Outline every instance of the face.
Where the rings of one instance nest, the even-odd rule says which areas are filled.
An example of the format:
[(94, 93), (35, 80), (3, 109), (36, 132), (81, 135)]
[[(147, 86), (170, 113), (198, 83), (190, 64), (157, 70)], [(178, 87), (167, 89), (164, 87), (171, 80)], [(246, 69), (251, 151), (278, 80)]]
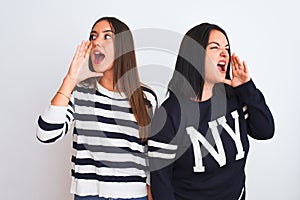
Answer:
[(221, 32), (217, 30), (211, 30), (207, 47), (206, 46), (205, 67), (205, 81), (212, 84), (217, 83), (223, 82), (225, 78), (227, 69), (229, 62), (229, 45), (227, 40), (224, 34)]
[(111, 27), (109, 22), (105, 20), (102, 20), (95, 25), (90, 34), (90, 39), (92, 46), (91, 55), (90, 55), (94, 70), (97, 72), (104, 72), (113, 69), (114, 55), (114, 33)]

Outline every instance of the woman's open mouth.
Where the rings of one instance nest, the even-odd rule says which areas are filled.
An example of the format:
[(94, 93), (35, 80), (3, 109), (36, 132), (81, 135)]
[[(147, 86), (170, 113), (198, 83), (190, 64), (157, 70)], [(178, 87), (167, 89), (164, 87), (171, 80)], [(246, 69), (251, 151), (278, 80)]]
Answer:
[(218, 69), (221, 73), (226, 73), (226, 62), (224, 61), (220, 61), (217, 65)]
[(104, 60), (105, 56), (101, 51), (97, 50), (95, 50), (94, 52), (93, 50), (94, 60), (94, 64), (99, 64)]

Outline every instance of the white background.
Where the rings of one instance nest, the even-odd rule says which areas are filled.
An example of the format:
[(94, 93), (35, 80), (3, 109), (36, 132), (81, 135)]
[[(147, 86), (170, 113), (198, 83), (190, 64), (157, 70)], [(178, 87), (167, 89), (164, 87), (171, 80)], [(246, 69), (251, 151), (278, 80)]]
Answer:
[[(299, 101), (300, 91), (298, 87), (300, 48), (299, 4), (296, 0), (276, 1), (261, 1), (257, 0), (247, 1), (187, 1), (144, 1), (134, 0), (124, 1), (76, 0), (55, 0), (47, 1), (33, 0), (19, 1), (15, 0), (5, 1), (1, 0), (0, 17), (1, 32), (0, 43), (1, 94), (0, 103), (0, 123), (1, 127), (0, 140), (0, 199), (21, 200), (71, 200), (73, 196), (69, 194), (70, 180), (71, 134), (54, 144), (46, 145), (38, 142), (35, 135), (35, 123), (38, 116), (46, 108), (66, 73), (77, 44), (88, 37), (91, 26), (101, 16), (114, 16), (122, 20), (133, 30), (152, 28), (172, 31), (179, 34), (183, 34), (192, 27), (203, 22), (210, 22), (218, 24), (227, 31), (233, 51), (247, 61), (253, 80), (263, 93), (274, 116), (276, 125), (275, 137), (268, 141), (257, 141), (250, 139), (251, 147), (246, 169), (247, 177), (247, 199), (256, 200), (296, 200), (300, 199), (300, 157), (299, 114), (300, 108)], [(166, 84), (169, 78), (167, 70), (173, 68), (176, 57), (170, 52), (140, 49), (137, 53), (139, 66), (153, 64), (163, 66), (160, 72), (150, 73), (141, 71), (142, 81), (154, 80), (153, 87), (159, 91), (163, 84), (151, 77), (163, 76)], [(156, 34), (145, 34), (145, 39), (169, 40)], [(169, 42), (179, 43), (179, 39)], [(161, 100), (163, 94), (158, 92)]]

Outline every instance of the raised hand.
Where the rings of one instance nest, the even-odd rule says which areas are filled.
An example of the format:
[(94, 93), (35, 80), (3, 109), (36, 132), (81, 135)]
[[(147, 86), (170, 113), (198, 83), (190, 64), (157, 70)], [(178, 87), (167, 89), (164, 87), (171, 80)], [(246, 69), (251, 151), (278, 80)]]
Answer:
[(51, 105), (60, 106), (67, 106), (69, 101), (70, 101), (71, 94), (76, 85), (80, 82), (88, 78), (93, 77), (101, 76), (104, 74), (90, 71), (88, 65), (88, 61), (92, 46), (89, 41), (82, 41), (82, 42), (77, 48), (74, 56), (71, 63), (67, 74), (63, 82), (58, 91), (51, 101)]
[(89, 57), (91, 50), (92, 46), (90, 42), (88, 41), (81, 41), (83, 42), (79, 45), (77, 47), (75, 54), (73, 58), (68, 72), (67, 77), (76, 82), (76, 84), (88, 78), (93, 77), (102, 76), (103, 74), (101, 73), (93, 72), (89, 70), (88, 63)]
[(231, 57), (232, 74), (232, 78), (231, 80), (225, 79), (224, 82), (225, 83), (232, 86), (232, 87), (236, 87), (243, 84), (244, 83), (248, 82), (250, 79), (250, 75), (245, 61), (241, 61), (238, 56), (234, 53), (233, 53)]

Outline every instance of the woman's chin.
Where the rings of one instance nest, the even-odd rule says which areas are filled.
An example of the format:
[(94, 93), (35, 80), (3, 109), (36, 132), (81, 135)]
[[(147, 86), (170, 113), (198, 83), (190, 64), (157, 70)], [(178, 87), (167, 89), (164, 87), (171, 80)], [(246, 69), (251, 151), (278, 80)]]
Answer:
[(106, 71), (110, 70), (113, 66), (113, 64), (101, 63), (97, 64), (93, 63), (93, 68), (95, 72), (100, 73), (104, 73)]
[(94, 71), (98, 73), (103, 73), (106, 69), (106, 67), (100, 65), (94, 64), (93, 67)]
[(109, 70), (111, 67), (107, 66), (95, 66), (93, 67), (95, 71), (95, 72), (100, 73), (104, 73), (104, 72)]

